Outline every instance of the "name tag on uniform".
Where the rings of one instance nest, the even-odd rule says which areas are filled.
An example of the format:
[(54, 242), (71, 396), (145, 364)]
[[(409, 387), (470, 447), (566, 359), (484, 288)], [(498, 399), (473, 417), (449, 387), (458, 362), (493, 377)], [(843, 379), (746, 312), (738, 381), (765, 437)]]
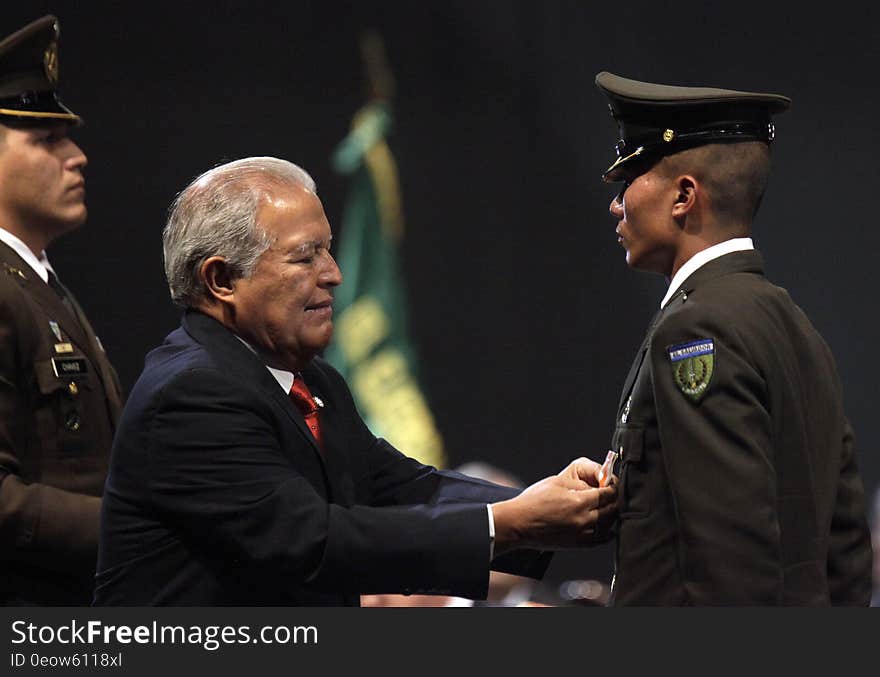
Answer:
[(54, 344), (54, 348), (55, 352), (60, 354), (69, 353), (73, 353), (73, 347), (71, 343), (67, 342), (63, 342)]
[(65, 357), (67, 358), (52, 358), (51, 361), (56, 377), (63, 378), (78, 377), (85, 376), (88, 372), (88, 364), (86, 358)]

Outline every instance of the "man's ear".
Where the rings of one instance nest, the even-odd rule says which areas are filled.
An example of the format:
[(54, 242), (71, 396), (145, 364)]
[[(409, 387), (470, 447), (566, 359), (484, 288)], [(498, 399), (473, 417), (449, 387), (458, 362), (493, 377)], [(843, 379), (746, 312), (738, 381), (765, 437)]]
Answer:
[(681, 175), (676, 179), (675, 184), (676, 194), (672, 209), (672, 216), (675, 218), (680, 218), (685, 216), (694, 209), (695, 203), (700, 191), (700, 186), (697, 180), (691, 175)]
[(225, 258), (218, 256), (211, 256), (201, 263), (200, 270), (200, 275), (210, 296), (214, 299), (221, 302), (230, 302), (234, 295), (234, 283), (228, 263)]

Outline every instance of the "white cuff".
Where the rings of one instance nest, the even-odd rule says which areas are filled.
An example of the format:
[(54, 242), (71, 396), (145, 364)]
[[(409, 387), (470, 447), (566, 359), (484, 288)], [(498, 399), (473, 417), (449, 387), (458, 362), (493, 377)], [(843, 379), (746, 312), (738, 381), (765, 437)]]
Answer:
[(495, 534), (495, 526), (493, 513), (491, 504), (487, 504), (489, 535), (489, 557), (490, 563), (494, 556)]

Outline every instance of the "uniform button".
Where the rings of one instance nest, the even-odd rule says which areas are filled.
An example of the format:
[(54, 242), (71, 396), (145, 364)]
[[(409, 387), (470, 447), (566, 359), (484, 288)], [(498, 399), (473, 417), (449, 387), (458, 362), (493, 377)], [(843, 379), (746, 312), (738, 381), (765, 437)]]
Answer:
[(68, 385), (68, 390), (71, 395), (76, 396), (78, 393), (78, 387), (75, 381), (70, 381)]
[(75, 431), (79, 430), (80, 426), (80, 418), (76, 412), (69, 412), (65, 417), (65, 425), (67, 429), (71, 431)]

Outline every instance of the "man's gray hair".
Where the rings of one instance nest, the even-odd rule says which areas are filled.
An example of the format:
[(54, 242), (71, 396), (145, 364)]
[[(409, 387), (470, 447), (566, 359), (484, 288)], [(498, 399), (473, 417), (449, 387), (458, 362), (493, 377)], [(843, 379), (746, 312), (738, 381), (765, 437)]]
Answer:
[(220, 165), (200, 175), (179, 194), (171, 205), (168, 220), (163, 232), (163, 247), (165, 271), (172, 299), (178, 305), (191, 308), (209, 296), (199, 274), (202, 263), (212, 255), (225, 258), (233, 279), (250, 276), (260, 256), (271, 246), (273, 239), (256, 224), (256, 215), (272, 188), (296, 185), (316, 193), (316, 184), (307, 172), (293, 163), (273, 157), (250, 157)]

